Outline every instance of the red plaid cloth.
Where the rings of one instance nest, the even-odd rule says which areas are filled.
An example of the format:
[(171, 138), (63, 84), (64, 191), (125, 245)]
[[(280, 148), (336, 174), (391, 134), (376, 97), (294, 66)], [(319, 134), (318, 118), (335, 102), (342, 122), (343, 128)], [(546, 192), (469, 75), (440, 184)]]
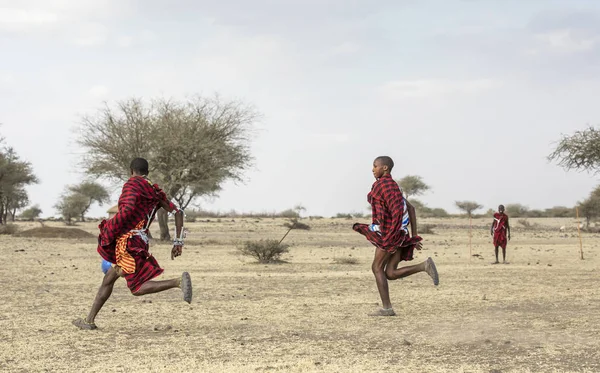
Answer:
[(497, 212), (494, 215), (493, 233), (494, 231), (493, 241), (494, 247), (500, 247), (505, 249), (507, 245), (507, 233), (508, 217), (506, 214)]
[(129, 262), (127, 267), (132, 269), (133, 273), (126, 273), (125, 277), (132, 292), (136, 292), (143, 283), (161, 274), (163, 270), (149, 252), (149, 246), (140, 235), (132, 235), (129, 231), (141, 227), (148, 228), (154, 219), (160, 200), (167, 201), (171, 211), (177, 211), (176, 206), (168, 200), (166, 195), (157, 185), (152, 183), (144, 177), (134, 176), (124, 184), (118, 203), (118, 213), (109, 220), (104, 220), (99, 224), (100, 233), (98, 239), (99, 243), (97, 251), (107, 261), (117, 264), (116, 250), (118, 241), (122, 238), (127, 240), (127, 251)]
[(398, 249), (403, 249), (403, 260), (412, 260), (412, 256), (415, 244), (422, 239), (417, 236), (411, 238), (402, 228), (402, 219), (404, 212), (403, 196), (399, 187), (390, 174), (384, 175), (373, 184), (371, 192), (368, 194), (367, 199), (372, 208), (372, 223), (379, 225), (380, 232), (373, 232), (368, 229), (368, 225), (364, 224), (354, 224), (353, 229), (362, 234), (372, 243), (377, 247), (387, 251), (393, 253)]

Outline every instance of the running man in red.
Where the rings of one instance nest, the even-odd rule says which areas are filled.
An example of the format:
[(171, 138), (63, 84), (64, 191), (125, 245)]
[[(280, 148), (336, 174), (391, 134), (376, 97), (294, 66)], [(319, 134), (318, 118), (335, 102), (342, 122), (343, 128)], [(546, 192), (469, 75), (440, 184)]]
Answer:
[(494, 219), (492, 223), (491, 230), (491, 234), (493, 237), (493, 242), (495, 249), (495, 254), (496, 260), (493, 264), (499, 264), (498, 256), (499, 252), (499, 247), (502, 247), (503, 263), (506, 264), (506, 251), (507, 241), (511, 239), (510, 231), (509, 220), (508, 216), (504, 213), (505, 209), (504, 205), (499, 205), (498, 212), (494, 214)]
[(176, 226), (174, 243), (171, 252), (171, 259), (181, 255), (183, 246), (183, 211), (176, 208), (174, 204), (168, 200), (166, 195), (156, 184), (152, 184), (147, 178), (149, 165), (145, 159), (137, 158), (132, 161), (130, 167), (131, 177), (124, 185), (118, 204), (119, 212), (109, 220), (103, 220), (99, 226), (100, 232), (98, 240), (99, 244), (97, 250), (101, 257), (114, 264), (106, 273), (87, 317), (74, 320), (73, 324), (81, 329), (93, 330), (97, 328), (95, 324), (95, 317), (111, 295), (116, 280), (120, 277), (124, 277), (132, 294), (138, 296), (165, 291), (174, 288), (180, 288), (183, 293), (183, 299), (190, 304), (192, 297), (191, 277), (185, 271), (180, 278), (159, 281), (151, 280), (164, 272), (155, 259), (149, 252), (148, 237), (148, 229), (153, 220), (158, 209), (163, 208), (169, 212), (174, 213)]
[[(385, 155), (375, 159), (372, 171), (376, 180), (367, 198), (372, 208), (372, 225), (355, 223), (352, 229), (362, 234), (376, 247), (372, 268), (382, 302), (383, 308), (372, 314), (372, 316), (395, 316), (389, 295), (388, 280), (394, 280), (424, 271), (433, 279), (434, 285), (439, 285), (439, 277), (434, 263), (431, 257), (419, 264), (398, 268), (400, 261), (412, 261), (414, 249), (420, 250), (422, 238), (418, 236), (416, 217), (414, 207), (404, 198), (398, 185), (391, 176), (391, 171), (394, 165), (393, 160)], [(412, 236), (411, 238), (407, 227), (410, 223)]]

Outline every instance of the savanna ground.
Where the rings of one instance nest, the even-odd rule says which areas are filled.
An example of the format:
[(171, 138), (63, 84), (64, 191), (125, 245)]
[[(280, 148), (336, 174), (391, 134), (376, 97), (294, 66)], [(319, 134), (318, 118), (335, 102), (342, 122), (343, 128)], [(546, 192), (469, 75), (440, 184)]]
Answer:
[[(491, 265), (493, 257), (488, 219), (474, 221), (473, 248), (471, 257), (466, 219), (422, 219), (421, 223), (438, 224), (434, 234), (425, 235), (425, 249), (417, 253), (414, 264), (432, 255), (440, 272), (440, 287), (434, 287), (429, 277), (423, 273), (390, 283), (391, 296), (398, 316), (385, 318), (366, 316), (378, 307), (379, 299), (370, 267), (374, 248), (361, 236), (350, 229), (354, 220), (332, 219), (305, 221), (314, 228), (309, 231), (293, 230), (285, 241), (294, 245), (282, 264), (255, 264), (251, 258), (240, 256), (235, 248), (241, 240), (280, 237), (286, 232), (281, 219), (213, 219), (187, 224), (189, 232), (183, 256), (171, 262), (169, 245), (153, 241), (151, 250), (165, 269), (163, 279), (178, 276), (183, 270), (191, 272), (195, 293), (191, 306), (182, 301), (179, 289), (142, 297), (133, 297), (121, 279), (97, 320), (98, 331), (80, 331), (71, 324), (72, 319), (86, 314), (103, 276), (95, 249), (96, 239), (52, 239), (0, 236), (0, 251), (3, 262), (0, 268), (0, 371), (13, 372), (373, 372), (600, 372), (600, 280), (598, 275), (600, 235), (583, 234), (585, 260), (579, 260), (576, 225), (572, 219), (528, 219), (540, 226), (531, 230), (514, 228), (508, 251), (509, 265)], [(96, 234), (97, 222), (80, 224), (77, 228)], [(33, 223), (20, 223), (21, 231), (37, 226)], [(358, 264), (343, 264), (349, 256), (356, 259)], [(567, 225), (567, 233), (558, 232), (561, 225)]]

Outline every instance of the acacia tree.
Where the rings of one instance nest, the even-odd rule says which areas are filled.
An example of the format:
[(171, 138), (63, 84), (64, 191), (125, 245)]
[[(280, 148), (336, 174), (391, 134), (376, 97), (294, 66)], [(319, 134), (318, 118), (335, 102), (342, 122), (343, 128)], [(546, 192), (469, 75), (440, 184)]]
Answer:
[(26, 190), (22, 186), (14, 189), (7, 199), (6, 204), (4, 220), (7, 221), (7, 215), (10, 215), (11, 220), (14, 222), (16, 217), (17, 212), (23, 209), (29, 205), (29, 198)]
[(98, 183), (91, 181), (85, 181), (79, 184), (71, 186), (68, 188), (71, 193), (75, 194), (79, 194), (87, 198), (87, 203), (84, 208), (81, 212), (80, 218), (83, 223), (85, 220), (85, 215), (93, 203), (97, 203), (101, 205), (110, 201), (110, 196), (107, 190), (103, 186)]
[(590, 221), (599, 217), (600, 217), (600, 186), (597, 186), (583, 202), (578, 203), (578, 206), (581, 212), (581, 214), (586, 220), (586, 227), (589, 227)]
[(424, 182), (421, 176), (413, 175), (408, 175), (397, 181), (402, 190), (404, 197), (408, 199), (409, 196), (418, 196), (423, 194), (432, 188)]
[(41, 215), (42, 211), (38, 205), (33, 205), (35, 206), (30, 207), (21, 212), (20, 218), (28, 221), (32, 221), (36, 219)]
[[(143, 157), (149, 161), (150, 169), (149, 179), (158, 184), (183, 210), (198, 197), (216, 194), (226, 180), (242, 181), (242, 175), (251, 165), (250, 142), (252, 126), (259, 118), (258, 112), (252, 107), (236, 101), (226, 101), (217, 96), (211, 98), (196, 96), (186, 101), (158, 99), (147, 102), (137, 99), (118, 101), (114, 107), (106, 105), (94, 115), (83, 117), (77, 142), (86, 150), (82, 164), (89, 175), (122, 182), (129, 178), (129, 165), (132, 158)], [(160, 208), (157, 216), (163, 240), (170, 239), (167, 212)]]
[(83, 212), (87, 207), (88, 203), (88, 198), (82, 194), (76, 193), (64, 193), (54, 207), (59, 211), (64, 220), (66, 225), (72, 225), (74, 219), (82, 216)]
[(600, 130), (591, 126), (582, 131), (577, 131), (571, 135), (562, 135), (553, 152), (548, 157), (549, 160), (558, 162), (558, 165), (568, 170), (574, 169), (575, 170), (586, 171), (596, 173), (600, 172)]
[(471, 201), (456, 201), (455, 204), (460, 210), (465, 212), (468, 216), (469, 217), (471, 217), (473, 212), (483, 207), (479, 204), (477, 202)]
[[(4, 148), (0, 150), (0, 224), (5, 224), (9, 213), (13, 214), (13, 220), (15, 212), (28, 205), (28, 196), (24, 186), (39, 182), (34, 175), (30, 163), (21, 160), (12, 148)], [(0, 137), (0, 143), (3, 141)]]

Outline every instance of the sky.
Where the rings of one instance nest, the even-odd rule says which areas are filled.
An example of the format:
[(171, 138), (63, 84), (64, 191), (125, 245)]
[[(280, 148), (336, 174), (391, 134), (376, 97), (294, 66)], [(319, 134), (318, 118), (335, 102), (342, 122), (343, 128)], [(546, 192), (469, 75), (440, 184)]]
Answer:
[[(394, 178), (419, 174), (433, 189), (419, 198), (428, 205), (456, 212), (455, 200), (474, 200), (488, 209), (501, 204), (520, 203), (535, 209), (577, 203), (599, 182), (594, 174), (565, 171), (546, 159), (559, 137), (600, 122), (597, 93), (600, 88), (600, 3), (596, 0), (421, 0), (225, 0), (217, 1), (91, 0), (0, 0), (0, 134), (34, 169), (41, 182), (28, 188), (31, 201), (41, 206), (44, 217), (58, 214), (53, 207), (66, 185), (78, 183), (86, 177), (76, 165), (84, 151), (77, 146), (75, 129), (83, 116), (95, 113), (103, 104), (132, 97), (185, 99), (191, 95), (219, 93), (225, 99), (238, 99), (255, 106), (262, 114), (252, 144), (254, 167), (246, 173), (244, 183), (225, 183), (217, 198), (197, 200), (200, 207), (214, 211), (276, 212), (301, 203), (310, 215), (331, 216), (341, 212), (367, 212), (366, 196), (374, 180), (371, 171), (373, 158), (387, 154), (395, 160)], [(102, 216), (109, 206), (94, 206), (89, 215)], [(120, 185), (110, 185), (115, 204)]]

